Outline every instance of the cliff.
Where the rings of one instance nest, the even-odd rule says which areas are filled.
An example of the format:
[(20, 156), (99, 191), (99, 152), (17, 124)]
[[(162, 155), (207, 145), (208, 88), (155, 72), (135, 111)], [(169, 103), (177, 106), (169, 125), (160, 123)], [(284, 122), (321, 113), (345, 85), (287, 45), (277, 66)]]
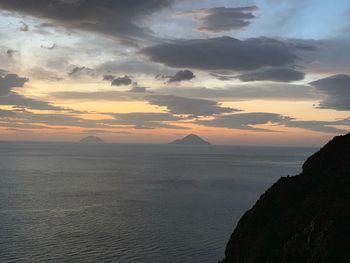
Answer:
[(238, 223), (226, 247), (224, 263), (231, 263), (282, 262), (287, 263), (292, 262), (299, 263), (306, 262), (311, 263), (350, 262), (350, 134), (336, 137), (332, 140), (318, 152), (313, 155), (304, 163), (302, 173), (292, 177), (282, 177), (269, 189), (262, 195), (252, 209), (246, 212)]

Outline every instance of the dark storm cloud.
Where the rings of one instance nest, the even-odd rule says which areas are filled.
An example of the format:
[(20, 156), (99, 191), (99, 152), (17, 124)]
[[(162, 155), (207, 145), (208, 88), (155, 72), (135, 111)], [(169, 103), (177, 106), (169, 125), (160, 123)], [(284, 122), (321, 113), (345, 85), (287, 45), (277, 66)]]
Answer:
[(207, 116), (212, 116), (224, 113), (229, 113), (234, 112), (239, 110), (231, 108), (226, 107), (222, 107), (218, 102), (210, 100), (188, 98), (170, 95), (151, 95), (146, 97), (150, 104), (159, 106), (166, 107), (169, 112), (173, 114), (180, 115), (188, 115), (192, 117)]
[(171, 122), (181, 121), (182, 119), (169, 113), (161, 113), (139, 112), (134, 112), (132, 113), (122, 113), (113, 115), (115, 120), (110, 121), (111, 124), (124, 125), (131, 126), (136, 129), (148, 129), (161, 128), (182, 129), (186, 129), (188, 128), (168, 123)]
[(243, 74), (237, 76), (237, 78), (244, 82), (255, 81), (265, 81), (285, 82), (289, 82), (296, 81), (304, 79), (305, 74), (302, 72), (294, 69), (286, 68), (265, 68), (259, 70)]
[(122, 85), (126, 86), (131, 85), (133, 82), (131, 78), (129, 77), (131, 76), (124, 75), (126, 76), (115, 78), (113, 79), (111, 83), (112, 86), (124, 86)]
[(281, 125), (287, 127), (304, 129), (318, 132), (333, 133), (345, 133), (349, 131), (347, 130), (335, 127), (333, 126), (340, 125), (345, 125), (350, 127), (350, 123), (349, 119), (347, 119), (336, 121), (299, 121), (289, 117), (274, 113), (256, 112), (251, 113), (241, 113), (226, 115), (218, 116), (213, 119), (209, 120), (198, 120), (194, 123), (210, 127), (216, 127), (232, 129), (247, 130), (255, 131), (260, 132), (268, 132), (275, 131), (270, 129), (254, 127), (256, 125)]
[(167, 83), (179, 82), (193, 79), (196, 77), (192, 71), (188, 70), (181, 70), (175, 73), (175, 74), (171, 76), (163, 75), (157, 75), (156, 78), (167, 79), (168, 79)]
[(185, 12), (185, 14), (192, 15), (197, 19), (198, 23), (197, 29), (200, 31), (213, 32), (220, 32), (225, 31), (236, 30), (241, 29), (251, 24), (253, 19), (255, 19), (253, 12), (259, 9), (255, 6), (249, 6), (245, 7), (237, 7), (233, 8), (219, 7), (207, 9), (201, 9)]
[(299, 49), (306, 49), (303, 47), (289, 44), (276, 40), (268, 38), (252, 38), (245, 40), (241, 40), (229, 37), (219, 37), (221, 38), (200, 39), (175, 41), (171, 43), (166, 43), (153, 46), (142, 49), (141, 52), (147, 56), (153, 61), (162, 63), (168, 66), (178, 68), (182, 67), (195, 68), (205, 70), (255, 70), (266, 66), (277, 67), (287, 66), (296, 62), (299, 58), (295, 55), (295, 51)]
[(2, 0), (0, 3), (0, 8), (8, 11), (12, 11), (45, 19), (52, 20), (49, 24), (63, 26), (68, 28), (85, 30), (101, 34), (109, 35), (120, 38), (122, 42), (132, 44), (135, 39), (140, 38), (149, 38), (151, 34), (148, 30), (138, 25), (140, 20), (156, 11), (171, 5), (176, 0), (134, 0), (130, 1), (120, 0), (32, 0)]
[(337, 110), (341, 110), (350, 111), (350, 75), (342, 74), (338, 74), (309, 83), (325, 96), (318, 106), (321, 108), (328, 108)]
[(11, 90), (13, 88), (19, 87), (23, 87), (25, 83), (29, 81), (29, 79), (27, 78), (19, 77), (18, 75), (14, 74), (8, 74), (4, 76), (0, 76), (0, 96), (3, 95), (7, 95)]

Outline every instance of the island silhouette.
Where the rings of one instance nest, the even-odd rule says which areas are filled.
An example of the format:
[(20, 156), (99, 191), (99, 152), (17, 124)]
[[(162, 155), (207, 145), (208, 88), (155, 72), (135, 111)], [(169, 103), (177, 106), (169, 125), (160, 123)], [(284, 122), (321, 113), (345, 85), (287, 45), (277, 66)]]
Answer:
[(80, 143), (93, 144), (98, 144), (105, 143), (102, 139), (96, 136), (88, 136), (84, 138), (79, 141)]
[(168, 144), (171, 145), (184, 145), (201, 146), (210, 145), (212, 144), (203, 139), (197, 135), (193, 134), (189, 134), (181, 139), (178, 139), (173, 141)]

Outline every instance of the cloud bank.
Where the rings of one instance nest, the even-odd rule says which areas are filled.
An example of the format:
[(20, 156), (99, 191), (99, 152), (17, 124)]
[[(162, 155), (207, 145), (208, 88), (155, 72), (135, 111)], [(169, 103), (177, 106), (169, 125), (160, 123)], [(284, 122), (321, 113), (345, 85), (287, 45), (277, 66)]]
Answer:
[(324, 99), (320, 102), (319, 107), (322, 108), (328, 108), (338, 110), (350, 111), (350, 75), (344, 74), (338, 74), (309, 83), (313, 86), (319, 91), (325, 95)]
[(241, 29), (251, 24), (255, 17), (253, 13), (254, 11), (258, 10), (257, 6), (248, 6), (244, 7), (234, 7), (236, 8), (218, 7), (212, 8), (200, 9), (184, 12), (183, 14), (187, 15), (194, 16), (198, 23), (197, 28), (199, 31), (212, 32), (218, 33), (224, 31), (236, 30)]
[(283, 67), (296, 63), (299, 59), (295, 52), (297, 49), (303, 49), (303, 47), (288, 44), (281, 41), (269, 38), (253, 38), (242, 40), (229, 37), (220, 37), (218, 38), (182, 40), (157, 45), (145, 48), (140, 51), (151, 59), (150, 60), (164, 64), (170, 67), (179, 68), (190, 68), (206, 70), (231, 70), (235, 71), (254, 70), (266, 67)]

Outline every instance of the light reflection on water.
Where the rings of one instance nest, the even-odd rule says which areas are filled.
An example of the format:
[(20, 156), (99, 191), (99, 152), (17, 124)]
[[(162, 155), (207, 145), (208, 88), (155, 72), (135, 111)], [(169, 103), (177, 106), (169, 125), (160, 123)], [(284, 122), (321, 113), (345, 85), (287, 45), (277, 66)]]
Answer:
[(90, 145), (59, 143), (7, 143), (1, 142), (0, 150), (0, 262), (9, 261), (36, 262), (40, 261), (67, 262), (144, 262), (148, 263), (167, 262), (215, 262), (223, 256), (226, 243), (237, 221), (244, 211), (253, 204), (261, 193), (279, 177), (299, 173), (302, 162), (316, 149), (251, 147), (185, 147), (161, 145), (120, 145), (116, 144)]

